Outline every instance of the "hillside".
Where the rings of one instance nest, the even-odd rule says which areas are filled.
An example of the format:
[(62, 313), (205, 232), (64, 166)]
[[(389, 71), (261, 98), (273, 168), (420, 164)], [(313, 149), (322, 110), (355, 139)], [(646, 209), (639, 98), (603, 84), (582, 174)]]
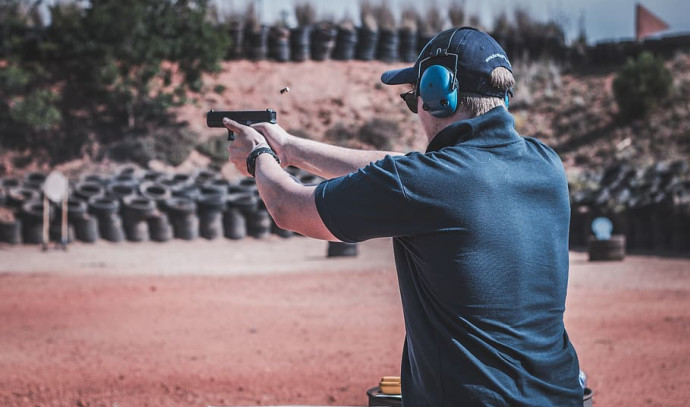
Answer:
[[(272, 108), (278, 112), (278, 121), (285, 128), (306, 137), (357, 147), (371, 147), (370, 143), (360, 140), (357, 135), (362, 126), (373, 121), (373, 127), (385, 125), (378, 136), (386, 138), (387, 147), (401, 151), (423, 150), (425, 146), (422, 130), (413, 114), (409, 113), (397, 94), (407, 91), (404, 86), (383, 86), (378, 79), (384, 70), (405, 66), (374, 61), (278, 62), (241, 60), (224, 63), (222, 73), (205, 78), (204, 91), (196, 97), (196, 102), (179, 109), (176, 116), (187, 124), (200, 140), (223, 136), (224, 130), (206, 128), (205, 114), (209, 109), (240, 110)], [(681, 54), (666, 62), (674, 77), (673, 96), (648, 118), (632, 122), (622, 122), (617, 119), (617, 107), (610, 87), (616, 71), (608, 70), (584, 74), (562, 73), (562, 69), (552, 64), (515, 65), (517, 84), (511, 106), (520, 134), (538, 138), (558, 151), (568, 171), (575, 174), (587, 170), (599, 170), (621, 159), (643, 167), (657, 161), (687, 159), (690, 147), (690, 54)], [(18, 153), (4, 152), (0, 169), (0, 176), (18, 177), (29, 171), (51, 171), (47, 164), (19, 158)], [(62, 164), (57, 167), (73, 176), (86, 171), (104, 171), (122, 165), (106, 158), (93, 159), (88, 153), (82, 159)], [(160, 162), (148, 163), (153, 169), (185, 172), (210, 163), (209, 159), (194, 151), (185, 163), (176, 168), (169, 167)], [(222, 171), (230, 178), (237, 174), (226, 164)], [(281, 94), (280, 90), (289, 86), (290, 92)], [(96, 145), (97, 152), (109, 147)]]
[[(617, 117), (617, 107), (610, 87), (616, 72), (612, 70), (585, 74), (561, 73), (561, 69), (551, 64), (517, 65), (515, 71), (518, 83), (511, 108), (516, 120), (516, 127), (521, 134), (538, 138), (555, 149), (560, 155), (568, 171), (599, 170), (618, 161), (627, 161), (642, 167), (658, 161), (687, 159), (690, 152), (690, 54), (681, 54), (666, 63), (674, 78), (674, 90), (671, 98), (648, 118), (632, 122), (621, 122)], [(225, 63), (223, 74), (208, 79), (206, 88), (210, 90), (219, 84), (226, 87), (222, 95), (208, 90), (198, 106), (189, 106), (180, 111), (180, 118), (187, 120), (195, 131), (205, 136), (216, 135), (218, 131), (205, 128), (204, 115), (208, 109), (261, 109), (270, 107), (278, 111), (278, 122), (287, 129), (296, 130), (308, 137), (355, 146), (367, 147), (366, 143), (351, 139), (334, 140), (330, 129), (342, 127), (344, 132), (354, 135), (361, 126), (376, 118), (398, 122), (400, 134), (390, 134), (392, 148), (403, 151), (424, 150), (425, 141), (415, 116), (409, 113), (397, 94), (407, 91), (404, 86), (384, 86), (378, 81), (382, 71), (404, 65), (362, 61), (285, 63), (237, 61)], [(290, 93), (280, 94), (279, 89), (290, 87)]]

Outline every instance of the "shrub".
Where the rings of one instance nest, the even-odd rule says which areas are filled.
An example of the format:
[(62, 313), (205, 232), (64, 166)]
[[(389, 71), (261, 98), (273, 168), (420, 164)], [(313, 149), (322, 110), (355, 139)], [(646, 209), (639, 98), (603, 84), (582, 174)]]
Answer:
[(52, 129), (57, 127), (61, 124), (62, 116), (60, 111), (57, 106), (59, 99), (58, 95), (48, 90), (40, 89), (31, 93), (25, 98), (16, 102), (10, 109), (10, 117), (16, 122), (25, 125), (29, 128), (39, 131)]
[(621, 118), (630, 119), (644, 116), (652, 110), (664, 99), (669, 95), (672, 83), (672, 78), (662, 59), (656, 57), (646, 50), (635, 59), (628, 59), (624, 67), (618, 74), (613, 83), (613, 92), (618, 105)]

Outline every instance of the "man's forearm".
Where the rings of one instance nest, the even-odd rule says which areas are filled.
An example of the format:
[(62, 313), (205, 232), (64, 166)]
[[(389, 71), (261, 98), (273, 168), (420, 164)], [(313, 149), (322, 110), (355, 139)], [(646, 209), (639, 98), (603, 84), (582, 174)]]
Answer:
[(365, 166), (372, 162), (382, 159), (387, 155), (401, 155), (401, 153), (383, 151), (367, 150), (360, 150), (330, 145), (328, 144), (292, 136), (288, 147), (286, 151), (290, 164), (308, 171), (324, 178), (329, 179), (345, 175)]
[(258, 190), (267, 209), (278, 226), (284, 229), (292, 230), (309, 237), (326, 240), (337, 240), (322, 222), (315, 204), (314, 194), (316, 187), (303, 185), (297, 182), (285, 172), (269, 154), (261, 154), (256, 161), (256, 170), (255, 174)]

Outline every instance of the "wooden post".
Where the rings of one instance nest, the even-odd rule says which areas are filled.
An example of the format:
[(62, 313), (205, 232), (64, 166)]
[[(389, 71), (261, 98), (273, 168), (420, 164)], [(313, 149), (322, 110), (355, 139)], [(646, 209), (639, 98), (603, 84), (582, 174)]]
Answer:
[(68, 190), (63, 197), (62, 202), (62, 211), (61, 234), (61, 245), (63, 250), (66, 251), (67, 247), (68, 237)]
[(50, 202), (47, 196), (44, 195), (43, 206), (43, 220), (42, 247), (43, 251), (47, 251), (49, 240), (49, 227), (50, 217), (49, 212), (50, 206)]

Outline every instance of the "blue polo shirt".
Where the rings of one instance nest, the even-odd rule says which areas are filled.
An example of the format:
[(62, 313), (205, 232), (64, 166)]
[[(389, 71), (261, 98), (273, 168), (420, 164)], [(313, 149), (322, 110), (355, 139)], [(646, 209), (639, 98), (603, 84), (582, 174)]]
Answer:
[(407, 407), (476, 406), (583, 406), (583, 392), (578, 381), (579, 364), (563, 324), (568, 273), (569, 197), (562, 161), (553, 150), (533, 138), (523, 138), (515, 131), (513, 117), (500, 106), (479, 117), (452, 124), (435, 136), (425, 153), (416, 152), (394, 157), (389, 156), (345, 176), (321, 183), (316, 190), (316, 206), (327, 228), (343, 242), (357, 242), (380, 237), (392, 237), (406, 329), (406, 337), (401, 366), (403, 405)]

